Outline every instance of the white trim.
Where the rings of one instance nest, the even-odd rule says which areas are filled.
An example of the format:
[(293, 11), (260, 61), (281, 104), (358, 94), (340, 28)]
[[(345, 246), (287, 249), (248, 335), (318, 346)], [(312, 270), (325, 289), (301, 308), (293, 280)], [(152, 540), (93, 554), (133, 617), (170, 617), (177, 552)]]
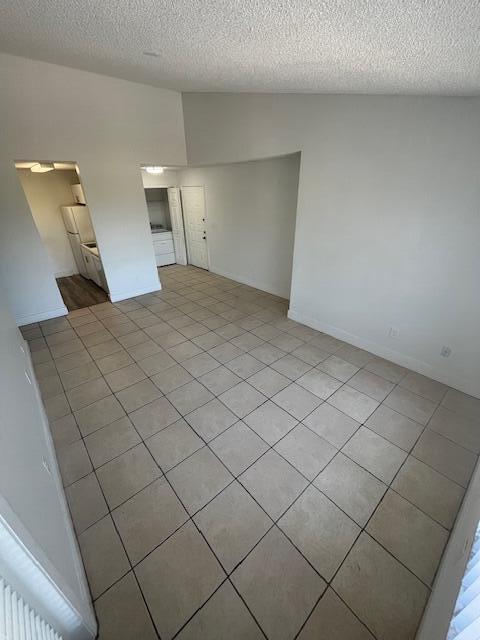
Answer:
[(208, 269), (210, 272), (233, 280), (246, 285), (285, 299), (288, 299), (288, 292), (286, 295), (284, 291), (280, 291), (270, 284), (255, 280), (236, 274), (221, 269), (213, 268)]
[(153, 293), (162, 289), (160, 280), (157, 287), (148, 287), (136, 290), (133, 290), (125, 292), (115, 292), (117, 293), (110, 292), (109, 296), (112, 303), (143, 295), (150, 293)]
[(24, 545), (2, 516), (0, 514), (0, 556), (2, 560), (1, 571), (2, 575), (22, 596), (52, 627), (71, 640), (89, 640), (96, 637), (96, 628), (85, 620), (61, 591), (52, 579)]
[(78, 273), (80, 272), (70, 269), (66, 269), (68, 270), (64, 270), (57, 272), (54, 273), (55, 278), (67, 277), (80, 274)]
[(344, 341), (357, 347), (371, 352), (394, 363), (412, 370), (475, 397), (479, 397), (478, 392), (478, 381), (447, 374), (438, 370), (431, 365), (422, 361), (389, 348), (383, 345), (370, 341), (341, 329), (325, 323), (319, 319), (307, 316), (291, 308), (288, 312), (288, 317), (300, 323)]
[(17, 316), (16, 318), (17, 326), (21, 326), (54, 318), (61, 316), (67, 315), (68, 311), (65, 305), (52, 309), (39, 312), (32, 314)]

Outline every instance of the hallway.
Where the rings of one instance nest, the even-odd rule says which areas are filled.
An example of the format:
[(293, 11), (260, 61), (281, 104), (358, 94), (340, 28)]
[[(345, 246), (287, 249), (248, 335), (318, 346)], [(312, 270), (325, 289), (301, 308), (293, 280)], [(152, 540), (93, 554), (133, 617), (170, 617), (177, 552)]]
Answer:
[(286, 318), (288, 301), (199, 269), (174, 265), (160, 270), (162, 291), (114, 304), (105, 302), (71, 312), (68, 316), (24, 327), (49, 420), (68, 501), (100, 626), (99, 640), (143, 639), (218, 639), (413, 640), (439, 563), (480, 450), (480, 437), (472, 416), (480, 414), (480, 401)]

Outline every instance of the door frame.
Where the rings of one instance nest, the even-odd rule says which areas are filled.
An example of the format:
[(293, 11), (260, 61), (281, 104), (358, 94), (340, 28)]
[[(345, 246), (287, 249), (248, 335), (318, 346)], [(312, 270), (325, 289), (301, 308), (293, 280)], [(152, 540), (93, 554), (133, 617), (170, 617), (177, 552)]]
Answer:
[(205, 216), (206, 247), (207, 264), (207, 268), (197, 267), (210, 272), (210, 263), (211, 265), (209, 246), (209, 232), (208, 225), (209, 219), (207, 209), (206, 189), (204, 184), (183, 184), (179, 187), (181, 199), (182, 212), (185, 234), (185, 240), (187, 255), (187, 264), (194, 266), (190, 260), (190, 253), (188, 239), (188, 235), (186, 229), (186, 216), (183, 201), (182, 189), (188, 187), (193, 187), (202, 188), (203, 192), (203, 196)]

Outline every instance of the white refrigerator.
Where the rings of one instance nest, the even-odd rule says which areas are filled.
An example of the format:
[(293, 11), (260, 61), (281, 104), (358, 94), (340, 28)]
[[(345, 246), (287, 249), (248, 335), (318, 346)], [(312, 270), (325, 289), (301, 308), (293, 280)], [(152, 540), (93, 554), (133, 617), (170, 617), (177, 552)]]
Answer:
[(79, 205), (73, 205), (71, 206), (65, 206), (61, 207), (62, 214), (67, 234), (77, 267), (81, 275), (87, 278), (89, 277), (82, 250), (82, 243), (91, 242), (95, 242), (95, 236), (88, 208), (87, 206)]

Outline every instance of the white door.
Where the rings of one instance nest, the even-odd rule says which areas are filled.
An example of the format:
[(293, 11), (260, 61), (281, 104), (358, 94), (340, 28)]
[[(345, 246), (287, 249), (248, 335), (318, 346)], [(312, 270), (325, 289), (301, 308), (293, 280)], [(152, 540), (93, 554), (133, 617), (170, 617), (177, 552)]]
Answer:
[(181, 200), (179, 188), (175, 187), (167, 188), (170, 215), (172, 227), (172, 234), (176, 259), (177, 264), (187, 265), (187, 260), (185, 238)]
[(188, 254), (188, 262), (193, 265), (204, 269), (208, 269), (208, 261), (206, 231), (206, 218), (204, 188), (200, 186), (181, 187), (181, 194)]

